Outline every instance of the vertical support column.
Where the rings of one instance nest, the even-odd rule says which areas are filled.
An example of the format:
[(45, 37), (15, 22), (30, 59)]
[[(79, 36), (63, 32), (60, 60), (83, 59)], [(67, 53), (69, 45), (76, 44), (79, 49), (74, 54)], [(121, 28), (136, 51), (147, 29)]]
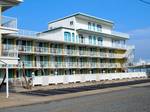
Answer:
[(6, 65), (6, 98), (10, 97), (9, 96), (9, 82), (8, 69), (8, 65)]
[[(17, 41), (15, 38), (13, 41), (13, 46), (16, 51), (17, 49), (16, 41)], [(13, 69), (15, 70), (12, 72), (14, 72), (14, 76), (13, 76), (15, 80), (17, 77), (17, 69)], [(16, 55), (16, 54), (15, 53), (15, 55)], [(13, 66), (14, 66), (14, 65), (13, 64)]]
[[(50, 55), (49, 54), (48, 61), (48, 66), (51, 67), (52, 67), (51, 59), (51, 55)], [(47, 43), (49, 44), (48, 49), (49, 53), (51, 54), (51, 47), (51, 43)]]
[[(31, 67), (36, 67), (36, 63), (35, 56), (33, 53), (32, 58), (32, 62), (33, 66)], [(36, 53), (35, 52), (36, 46), (35, 41), (32, 41), (32, 52)]]

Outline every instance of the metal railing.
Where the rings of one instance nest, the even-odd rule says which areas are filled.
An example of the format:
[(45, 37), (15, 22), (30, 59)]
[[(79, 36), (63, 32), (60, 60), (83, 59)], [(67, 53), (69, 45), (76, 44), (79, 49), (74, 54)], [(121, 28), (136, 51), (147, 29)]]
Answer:
[(96, 51), (80, 50), (73, 50), (69, 49), (68, 51), (68, 49), (58, 48), (50, 48), (50, 52), (48, 47), (39, 47), (29, 46), (17, 45), (17, 46), (15, 45), (11, 45), (3, 44), (3, 51), (6, 51), (11, 49), (15, 49), (15, 46), (16, 46), (17, 49), (16, 50), (20, 51), (18, 52), (32, 53), (36, 52), (40, 53), (44, 53), (58, 55), (66, 55), (70, 56), (68, 55), (75, 56), (89, 56), (93, 57), (108, 58), (122, 58), (126, 55), (124, 54), (111, 53), (101, 52)]
[(25, 67), (35, 67), (33, 65), (33, 61), (21, 61), (23, 62)]
[(2, 16), (1, 17), (1, 22), (0, 22), (2, 27), (10, 28), (17, 29), (17, 19), (12, 17)]
[(50, 51), (51, 54), (56, 54), (61, 55), (65, 53), (63, 53), (64, 49), (62, 48), (51, 48)]
[(33, 46), (27, 46), (19, 45), (17, 46), (18, 50), (18, 51), (31, 52), (33, 52), (32, 47)]
[(17, 57), (18, 59), (18, 49), (13, 45), (9, 45), (3, 44), (2, 47), (2, 56), (11, 57)]
[[(34, 66), (33, 61), (20, 61), (25, 64), (23, 65), (26, 67), (39, 67), (43, 68), (41, 67), (46, 68), (57, 68), (55, 69), (60, 68), (120, 68), (123, 66), (119, 63), (106, 63), (90, 62), (62, 62), (64, 61), (60, 62), (53, 62), (49, 63), (48, 61), (35, 61), (35, 65)], [(20, 67), (22, 66), (17, 66)]]
[(36, 67), (49, 67), (49, 62), (47, 61), (36, 61)]
[(49, 53), (49, 49), (46, 47), (35, 47), (35, 52), (48, 53)]
[(17, 34), (13, 34), (16, 35), (27, 37), (37, 37), (37, 35), (39, 32), (27, 30), (21, 29), (20, 28)]
[(18, 51), (14, 49), (12, 50), (6, 50), (2, 52), (2, 56), (9, 57), (14, 57), (18, 58)]

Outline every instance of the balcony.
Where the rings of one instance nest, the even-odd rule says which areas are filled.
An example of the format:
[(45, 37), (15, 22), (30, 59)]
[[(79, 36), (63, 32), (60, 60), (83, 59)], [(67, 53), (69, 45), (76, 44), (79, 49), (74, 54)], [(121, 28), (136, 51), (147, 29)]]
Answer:
[(14, 45), (9, 45), (3, 44), (2, 47), (2, 56), (9, 57), (18, 57), (18, 52), (17, 47), (16, 49)]
[(18, 33), (12, 35), (16, 35), (26, 37), (37, 37), (37, 35), (39, 32), (27, 30), (19, 29)]
[(36, 67), (49, 67), (49, 62), (47, 61), (36, 61)]
[(9, 29), (17, 29), (17, 19), (15, 18), (3, 16), (1, 16), (1, 27)]
[(54, 62), (53, 64), (55, 68), (66, 68), (66, 63), (64, 62)]
[(77, 67), (77, 62), (68, 62), (67, 64), (66, 62), (67, 68), (77, 68), (78, 66)]
[(79, 50), (79, 55), (84, 56), (89, 56), (88, 53), (88, 51), (84, 50)]
[(121, 68), (121, 64), (119, 63), (100, 63), (99, 66), (101, 68)]
[(24, 63), (24, 67), (34, 67), (33, 64), (33, 62), (31, 61), (21, 61)]
[(65, 53), (63, 51), (65, 50), (61, 48), (51, 48), (50, 51), (51, 54), (58, 55), (63, 55)]
[(65, 49), (65, 53), (68, 55), (74, 55), (74, 56), (78, 55), (77, 51), (79, 50), (69, 49)]
[(35, 52), (44, 53), (49, 53), (49, 51), (48, 47), (35, 47)]
[(17, 48), (18, 46), (18, 51), (21, 52), (28, 53), (32, 53), (32, 46), (28, 46), (18, 45)]
[(13, 48), (13, 50), (6, 50), (2, 52), (2, 56), (7, 57), (18, 57), (18, 53), (16, 49), (16, 52)]

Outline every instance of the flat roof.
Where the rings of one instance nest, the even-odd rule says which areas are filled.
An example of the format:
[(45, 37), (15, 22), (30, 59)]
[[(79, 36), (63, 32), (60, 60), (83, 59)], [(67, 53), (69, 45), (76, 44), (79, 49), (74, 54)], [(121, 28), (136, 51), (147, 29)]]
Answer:
[(58, 27), (56, 28), (51, 29), (38, 33), (39, 34), (48, 33), (49, 32), (61, 29), (66, 29), (73, 30), (75, 29), (64, 27)]
[(115, 23), (109, 20), (104, 19), (97, 17), (89, 15), (84, 13), (79, 12), (74, 14), (58, 19), (50, 22), (48, 24), (54, 23), (68, 18), (75, 17), (85, 17), (91, 19), (92, 19), (103, 22), (107, 24), (113, 25)]

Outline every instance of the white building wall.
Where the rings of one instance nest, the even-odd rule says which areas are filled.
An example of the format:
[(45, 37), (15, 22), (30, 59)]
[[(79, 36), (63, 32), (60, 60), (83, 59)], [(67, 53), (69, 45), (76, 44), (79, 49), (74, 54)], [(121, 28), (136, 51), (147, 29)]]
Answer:
[(113, 46), (112, 45), (112, 39), (108, 37), (104, 37), (103, 40), (103, 45), (109, 47)]
[(63, 39), (63, 34), (61, 29), (59, 30), (55, 30), (48, 33), (45, 33), (44, 35), (44, 33), (40, 35), (39, 36), (38, 38), (46, 39), (47, 40), (58, 41), (62, 41)]
[(90, 22), (82, 19), (76, 18), (76, 29), (84, 29), (88, 30), (88, 22)]
[(74, 30), (64, 29), (58, 29), (60, 30), (55, 30), (48, 33), (42, 34), (37, 38), (47, 39), (45, 40), (59, 41), (64, 41), (64, 32), (70, 32), (72, 37), (72, 33), (76, 33), (75, 32)]
[[(59, 27), (63, 27), (72, 28), (74, 29), (75, 25), (75, 17), (71, 17), (69, 18), (68, 18), (61, 20), (58, 21), (53, 23), (49, 23), (48, 28), (49, 29), (53, 28), (52, 29)], [(70, 22), (73, 21), (73, 25), (70, 25)]]
[(78, 18), (76, 18), (76, 29), (84, 29), (88, 30), (88, 22), (95, 23), (97, 25), (98, 24), (102, 26), (102, 33), (104, 33), (111, 34), (112, 28), (112, 27), (105, 25), (104, 24), (95, 22), (82, 19)]
[(102, 33), (111, 34), (112, 28), (108, 27), (110, 26), (102, 25)]
[[(109, 47), (113, 46), (112, 45), (112, 39), (108, 37), (103, 37), (103, 45)], [(89, 44), (89, 35), (91, 34), (82, 34), (85, 39), (85, 43), (88, 44)], [(97, 36), (96, 34), (96, 38), (101, 37), (103, 36)], [(98, 45), (98, 41), (96, 41), (96, 45)], [(78, 35), (79, 35), (79, 34), (78, 33)], [(93, 35), (92, 34), (92, 36), (93, 36)]]

